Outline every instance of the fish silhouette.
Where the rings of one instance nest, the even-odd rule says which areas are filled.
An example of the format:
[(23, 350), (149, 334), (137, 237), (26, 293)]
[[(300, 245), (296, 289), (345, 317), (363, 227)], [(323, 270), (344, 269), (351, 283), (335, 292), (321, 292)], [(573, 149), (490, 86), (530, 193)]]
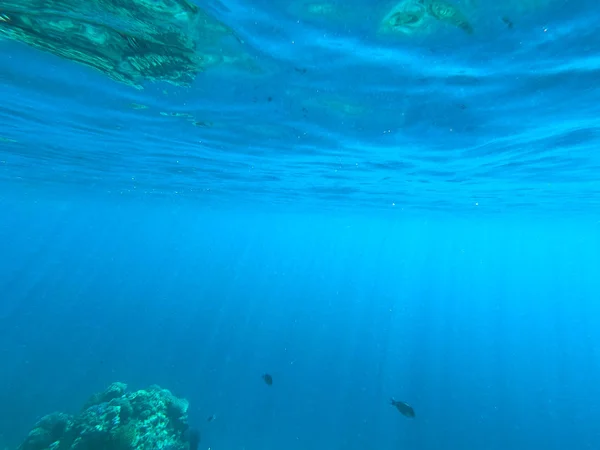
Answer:
[(415, 414), (414, 410), (408, 403), (400, 401), (397, 401), (392, 398), (391, 401), (391, 405), (393, 406), (403, 415), (410, 418), (414, 418)]
[(262, 377), (265, 383), (270, 386), (273, 384), (273, 379), (271, 375), (267, 373), (266, 373), (262, 375)]

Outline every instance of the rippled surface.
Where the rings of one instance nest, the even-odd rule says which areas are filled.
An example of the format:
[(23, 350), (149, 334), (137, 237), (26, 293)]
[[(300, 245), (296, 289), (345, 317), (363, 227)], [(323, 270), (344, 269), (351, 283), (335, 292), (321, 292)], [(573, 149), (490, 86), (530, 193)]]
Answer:
[(177, 86), (161, 82), (143, 82), (143, 90), (112, 80), (102, 72), (5, 38), (0, 40), (0, 87), (0, 175), (8, 187), (57, 186), (122, 194), (182, 196), (205, 203), (249, 202), (299, 204), (315, 207), (386, 208), (462, 211), (476, 209), (495, 212), (545, 210), (579, 213), (600, 208), (599, 93), (600, 7), (592, 3), (554, 0), (463, 1), (455, 2), (469, 19), (468, 26), (458, 26), (438, 20), (412, 33), (387, 32), (381, 23), (396, 2), (327, 2), (254, 0), (245, 2), (195, 3), (215, 19), (235, 31), (246, 59), (245, 65), (216, 65), (200, 72), (191, 86)]

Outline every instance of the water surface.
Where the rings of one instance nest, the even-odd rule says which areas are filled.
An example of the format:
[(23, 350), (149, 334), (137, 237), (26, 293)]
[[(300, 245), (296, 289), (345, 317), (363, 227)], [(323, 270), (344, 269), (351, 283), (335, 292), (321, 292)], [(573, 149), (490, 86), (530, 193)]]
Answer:
[(183, 196), (203, 204), (256, 203), (299, 205), (320, 208), (392, 208), (413, 210), (506, 212), (552, 210), (578, 214), (598, 207), (600, 158), (594, 148), (598, 145), (598, 36), (595, 31), (600, 9), (591, 2), (550, 0), (518, 2), (465, 1), (453, 3), (469, 21), (470, 31), (436, 19), (410, 32), (387, 32), (381, 25), (395, 2), (311, 2), (304, 0), (281, 2), (255, 0), (251, 2), (198, 3), (207, 16), (231, 30), (232, 39), (222, 44), (210, 41), (215, 55), (221, 51), (229, 60), (206, 67), (188, 87), (141, 79), (142, 90), (111, 79), (103, 72), (8, 39), (1, 40), (0, 175), (6, 184), (28, 189), (58, 186), (104, 193)]

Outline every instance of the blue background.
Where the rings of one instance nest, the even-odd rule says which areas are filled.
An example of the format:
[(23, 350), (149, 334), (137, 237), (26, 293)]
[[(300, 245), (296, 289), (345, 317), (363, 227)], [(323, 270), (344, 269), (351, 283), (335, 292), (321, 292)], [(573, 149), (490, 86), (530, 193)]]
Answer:
[[(27, 198), (2, 203), (7, 219), (2, 222), (1, 335), (3, 365), (0, 374), (3, 436), (9, 443), (23, 435), (38, 416), (58, 408), (75, 412), (90, 393), (120, 379), (137, 389), (156, 382), (191, 401), (191, 423), (203, 429), (203, 447), (220, 448), (417, 448), (546, 448), (593, 448), (600, 443), (597, 421), (599, 410), (600, 279), (599, 224), (592, 222), (475, 219), (307, 214), (207, 210), (183, 203), (170, 207), (89, 197), (75, 201)], [(392, 396), (409, 402), (416, 408), (416, 420), (405, 419), (387, 403)], [(270, 388), (259, 378), (264, 371), (273, 374), (274, 384)], [(204, 423), (210, 414), (218, 415), (213, 423)]]

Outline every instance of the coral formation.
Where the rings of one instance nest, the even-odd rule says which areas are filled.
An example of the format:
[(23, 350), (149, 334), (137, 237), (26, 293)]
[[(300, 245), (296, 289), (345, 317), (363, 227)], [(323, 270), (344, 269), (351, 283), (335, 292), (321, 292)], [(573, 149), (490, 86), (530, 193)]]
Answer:
[(93, 395), (85, 404), (81, 412), (74, 416), (57, 412), (42, 417), (30, 432), (18, 450), (184, 450), (190, 450), (189, 440), (185, 436), (188, 428), (187, 417), (188, 404), (187, 400), (176, 397), (168, 390), (155, 385), (146, 389), (128, 393), (125, 383), (113, 383), (105, 391)]
[(216, 65), (236, 63), (245, 57), (240, 41), (233, 30), (188, 0), (90, 0), (83, 2), (75, 0), (6, 0), (0, 3), (0, 36), (19, 41), (38, 49), (96, 68), (115, 80), (140, 88), (143, 81), (164, 81), (177, 85), (189, 85), (198, 73)]
[(385, 32), (401, 32), (405, 34), (411, 34), (419, 30), (424, 30), (431, 26), (434, 20), (448, 24), (459, 28), (469, 34), (473, 33), (472, 26), (463, 12), (454, 3), (444, 0), (402, 0), (390, 10), (381, 23), (381, 30)]

